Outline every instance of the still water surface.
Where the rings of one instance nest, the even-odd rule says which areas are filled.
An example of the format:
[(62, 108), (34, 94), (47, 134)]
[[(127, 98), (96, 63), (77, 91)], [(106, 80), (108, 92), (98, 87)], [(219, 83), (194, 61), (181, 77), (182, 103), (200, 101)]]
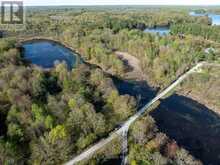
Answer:
[(149, 33), (153, 33), (161, 35), (168, 35), (170, 32), (170, 28), (166, 26), (164, 27), (160, 27), (150, 28), (146, 28), (144, 31), (144, 32)]
[[(211, 110), (195, 101), (189, 98), (175, 94), (161, 101), (160, 106), (154, 111), (151, 114), (155, 119), (160, 131), (164, 132), (170, 137), (176, 140), (178, 144), (189, 150), (192, 155), (201, 160), (206, 164), (210, 164), (217, 165), (220, 161), (220, 116), (216, 114)], [(67, 64), (70, 69), (75, 66), (78, 56), (72, 51), (57, 43), (49, 41), (37, 41), (33, 42), (28, 42), (23, 44), (24, 50), (24, 55), (25, 59), (30, 60), (34, 64), (38, 65), (44, 68), (52, 68), (57, 61), (63, 61)], [(139, 82), (122, 80), (112, 77), (114, 83), (120, 94), (127, 94), (136, 97), (139, 101), (139, 109), (152, 99), (156, 94), (158, 92), (147, 85), (146, 81)], [(115, 158), (116, 162), (111, 159), (109, 163), (120, 164), (120, 159)]]
[(69, 49), (55, 42), (43, 40), (35, 40), (37, 41), (32, 41), (23, 43), (22, 47), (24, 48), (24, 58), (32, 63), (45, 69), (49, 69), (54, 67), (56, 63), (65, 62), (67, 65), (68, 69), (74, 68), (79, 59), (78, 55)]

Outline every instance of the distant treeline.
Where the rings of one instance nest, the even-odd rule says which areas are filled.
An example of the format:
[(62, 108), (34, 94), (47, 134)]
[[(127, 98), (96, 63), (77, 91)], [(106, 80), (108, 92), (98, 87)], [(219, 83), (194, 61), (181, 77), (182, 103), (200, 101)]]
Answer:
[(206, 39), (220, 42), (220, 28), (217, 26), (213, 26), (203, 25), (196, 23), (187, 23), (185, 24), (173, 24), (171, 27), (171, 33), (175, 35), (176, 34), (191, 34), (197, 36), (201, 36), (205, 38)]

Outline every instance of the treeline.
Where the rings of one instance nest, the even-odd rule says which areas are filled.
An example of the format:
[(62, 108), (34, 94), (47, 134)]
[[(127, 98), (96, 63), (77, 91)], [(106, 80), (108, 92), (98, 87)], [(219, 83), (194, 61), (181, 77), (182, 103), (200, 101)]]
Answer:
[(211, 47), (219, 49), (216, 45), (199, 37), (187, 36), (183, 38), (180, 36), (173, 36), (173, 35), (161, 37), (156, 35), (146, 34), (139, 30), (129, 30), (127, 29), (119, 31), (116, 35), (111, 29), (97, 29), (88, 34), (84, 36), (79, 38), (71, 37), (66, 37), (64, 36), (60, 39), (68, 43), (77, 49), (82, 55), (84, 59), (92, 63), (94, 63), (100, 66), (105, 70), (109, 71), (113, 74), (123, 77), (127, 71), (126, 65), (113, 53), (117, 50), (127, 52), (136, 57), (140, 60), (142, 69), (147, 77), (147, 80), (156, 86), (162, 87), (166, 86), (184, 72), (191, 67), (196, 63), (200, 61), (211, 61), (215, 60), (219, 58), (218, 52), (213, 52), (208, 54), (205, 50)]
[(149, 34), (145, 34), (140, 31), (133, 30), (131, 31), (123, 30), (118, 33), (113, 40), (114, 48), (118, 50), (128, 52), (132, 55), (136, 57), (140, 60), (142, 69), (147, 76), (149, 81), (153, 81), (153, 84), (161, 87), (166, 86), (177, 77), (190, 68), (196, 63), (204, 60), (209, 61), (216, 60), (219, 56), (218, 52), (213, 52), (209, 54), (205, 53), (205, 49), (214, 46), (211, 42), (207, 42), (207, 41), (200, 38), (196, 38), (191, 36), (186, 36), (183, 40), (181, 37), (169, 35), (169, 36), (162, 37)]
[[(194, 63), (208, 58), (213, 59), (217, 58), (215, 54), (206, 56), (202, 47), (210, 47), (210, 44), (202, 40), (200, 43), (199, 39), (195, 39), (192, 37), (187, 37), (187, 39), (179, 38), (177, 34), (189, 34), (196, 33), (196, 35), (201, 36), (205, 35), (208, 38), (218, 38), (218, 28), (208, 26), (210, 20), (206, 17), (193, 17), (189, 16), (188, 11), (182, 10), (177, 11), (173, 9), (158, 9), (146, 11), (142, 10), (113, 11), (109, 10), (99, 10), (96, 12), (84, 9), (80, 11), (81, 10), (68, 9), (66, 13), (53, 9), (47, 12), (45, 9), (42, 13), (35, 11), (28, 13), (25, 32), (19, 33), (22, 35), (39, 35), (54, 38), (66, 43), (78, 51), (86, 61), (99, 65), (104, 70), (119, 77), (123, 77), (127, 71), (127, 67), (119, 58), (115, 56), (115, 50), (126, 51), (140, 59), (142, 67), (144, 71), (150, 79), (148, 79), (153, 85), (160, 86), (165, 86), (190, 67)], [(171, 32), (173, 36), (162, 37), (155, 35), (145, 34), (142, 30), (146, 27), (153, 27), (155, 26), (171, 26)], [(197, 24), (197, 29), (193, 27)], [(202, 30), (204, 26), (206, 30)], [(186, 32), (188, 29), (190, 32)]]
[(0, 124), (1, 128), (0, 133), (0, 164), (61, 164), (68, 160), (73, 156), (104, 136), (119, 124), (135, 112), (136, 108), (136, 104), (135, 99), (127, 95), (120, 96), (111, 79), (104, 74), (100, 69), (91, 67), (83, 64), (77, 68), (71, 71), (68, 70), (65, 64), (59, 64), (52, 70), (46, 72), (40, 69), (25, 63), (22, 59), (20, 53), (15, 47), (15, 42), (8, 40), (2, 40), (0, 56), (1, 61), (0, 70)]
[(205, 14), (207, 11), (204, 9), (197, 9), (193, 11), (196, 13), (201, 14)]
[[(185, 39), (175, 34), (182, 34), (174, 31), (175, 26), (184, 25), (190, 25), (196, 23), (207, 28), (210, 20), (206, 17), (197, 18), (188, 16), (188, 14), (183, 11), (179, 11), (179, 12), (171, 10), (156, 12), (151, 10), (147, 12), (143, 11), (111, 12), (112, 11), (103, 11), (93, 12), (89, 11), (75, 12), (68, 11), (68, 14), (62, 14), (62, 16), (55, 19), (46, 14), (37, 16), (36, 14), (30, 16), (31, 21), (27, 23), (27, 31), (55, 38), (66, 43), (77, 50), (86, 61), (99, 65), (104, 70), (120, 77), (123, 77), (127, 71), (127, 66), (114, 54), (115, 50), (124, 51), (128, 52), (132, 55), (136, 56), (141, 62), (142, 68), (153, 85), (164, 87), (185, 71), (195, 63), (204, 60), (214, 60), (218, 57), (215, 53), (208, 56), (204, 53), (204, 48), (212, 47), (210, 43), (200, 38), (188, 37), (187, 35)], [(151, 27), (156, 26), (162, 26), (165, 25), (171, 25), (171, 32), (174, 36), (167, 36), (163, 37), (156, 35), (145, 34), (142, 30), (145, 26)], [(200, 32), (198, 29), (198, 36)]]
[(192, 23), (188, 24), (188, 23), (186, 24), (175, 24), (171, 26), (171, 33), (175, 35), (178, 34), (189, 34), (197, 36), (200, 36), (204, 38), (204, 39), (211, 40), (215, 41), (220, 42), (220, 28), (216, 26), (200, 25), (202, 24)]
[(83, 30), (86, 34), (91, 31), (97, 29), (103, 29), (108, 28), (112, 30), (116, 33), (121, 30), (126, 29), (137, 29), (142, 30), (146, 27), (164, 26), (168, 26), (172, 24), (196, 23), (201, 24), (207, 25), (211, 22), (208, 17), (200, 17), (198, 18), (189, 16), (188, 11), (182, 10), (163, 9), (145, 10), (126, 10), (122, 11), (118, 10), (117, 11), (107, 10), (98, 10), (94, 12), (93, 10), (85, 9), (78, 10), (70, 9), (61, 11), (57, 10), (40, 10), (34, 9), (36, 10), (28, 10), (27, 15), (25, 31), (20, 32), (31, 33), (43, 33), (47, 35), (52, 33), (58, 35), (62, 33), (70, 26), (74, 32), (79, 30)]

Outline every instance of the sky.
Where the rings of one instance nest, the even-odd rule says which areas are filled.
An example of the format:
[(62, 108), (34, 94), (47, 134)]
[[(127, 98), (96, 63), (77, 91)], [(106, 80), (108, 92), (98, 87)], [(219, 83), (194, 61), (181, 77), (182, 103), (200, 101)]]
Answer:
[(23, 0), (25, 5), (220, 5), (220, 0)]

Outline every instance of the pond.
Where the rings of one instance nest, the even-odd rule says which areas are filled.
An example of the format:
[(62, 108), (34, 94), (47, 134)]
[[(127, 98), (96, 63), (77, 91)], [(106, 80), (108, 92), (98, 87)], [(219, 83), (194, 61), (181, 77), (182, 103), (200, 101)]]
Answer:
[[(158, 127), (160, 131), (164, 133), (172, 139), (176, 140), (177, 143), (182, 147), (186, 149), (195, 157), (200, 160), (205, 164), (219, 165), (220, 159), (220, 120), (220, 116), (210, 109), (196, 101), (190, 98), (176, 94), (174, 94), (169, 97), (165, 99), (160, 99), (161, 103), (154, 112), (153, 110), (150, 114), (155, 120)], [(139, 108), (143, 107), (143, 106), (153, 98), (154, 98), (158, 91), (156, 89), (152, 89), (145, 81), (139, 82), (121, 80), (114, 78), (112, 78), (120, 94), (127, 94), (136, 97), (139, 101)]]
[[(162, 100), (160, 106), (154, 111), (151, 114), (155, 119), (158, 126), (161, 131), (165, 133), (170, 137), (176, 140), (178, 144), (179, 144), (188, 150), (197, 158), (201, 160), (206, 164), (218, 164), (220, 161), (220, 140), (219, 142), (220, 134), (220, 117), (211, 110), (195, 101), (189, 98), (175, 94), (166, 99)], [(69, 69), (76, 66), (77, 61), (82, 61), (76, 53), (62, 45), (55, 42), (43, 40), (37, 40), (23, 43), (24, 53), (24, 58), (28, 60), (34, 64), (39, 66), (43, 68), (52, 68), (58, 60), (60, 62), (64, 61), (67, 65)], [(146, 81), (132, 81), (122, 80), (112, 76), (113, 81), (120, 94), (127, 94), (136, 97), (139, 101), (139, 108), (143, 107), (146, 103), (150, 101), (157, 94), (157, 90), (152, 88), (148, 85)], [(121, 164), (115, 162), (113, 164)]]
[(69, 49), (62, 45), (52, 41), (42, 40), (34, 40), (32, 41), (28, 41), (23, 43), (22, 46), (24, 49), (23, 53), (24, 59), (32, 63), (45, 69), (50, 69), (54, 67), (57, 63), (65, 62), (69, 70), (76, 66), (76, 64), (80, 61), (80, 57), (75, 53)]
[(193, 11), (192, 11), (188, 13), (190, 14), (188, 15), (195, 16), (207, 16), (212, 20), (212, 24), (213, 26), (216, 25), (220, 25), (220, 15), (219, 14), (209, 13), (197, 13)]
[[(23, 53), (24, 59), (32, 63), (45, 69), (50, 69), (54, 67), (58, 62), (65, 62), (70, 70), (74, 67), (75, 67), (79, 60), (81, 64), (83, 61), (79, 56), (71, 50), (67, 48), (61, 44), (58, 43), (50, 40), (33, 40), (22, 43), (22, 46), (24, 49)], [(155, 96), (156, 92), (151, 88), (149, 87), (145, 81), (143, 82), (121, 80), (116, 77), (112, 76), (112, 78), (116, 87), (120, 93), (121, 94), (128, 94), (137, 98), (139, 98), (139, 106), (142, 106), (151, 99)]]
[(168, 35), (170, 32), (170, 28), (167, 26), (163, 26), (165, 27), (160, 27), (150, 28), (146, 28), (144, 31), (144, 32), (149, 33), (153, 33), (161, 35)]
[(195, 157), (200, 160), (205, 164), (215, 165), (219, 165), (220, 159), (220, 140), (219, 142), (220, 136), (220, 116), (213, 111), (209, 109), (205, 106), (192, 99), (177, 94), (173, 94), (173, 95), (163, 100), (161, 100), (161, 104), (159, 106), (155, 111), (151, 112), (151, 114), (156, 121), (160, 131), (164, 132), (171, 138), (176, 140), (178, 144), (186, 149)]

